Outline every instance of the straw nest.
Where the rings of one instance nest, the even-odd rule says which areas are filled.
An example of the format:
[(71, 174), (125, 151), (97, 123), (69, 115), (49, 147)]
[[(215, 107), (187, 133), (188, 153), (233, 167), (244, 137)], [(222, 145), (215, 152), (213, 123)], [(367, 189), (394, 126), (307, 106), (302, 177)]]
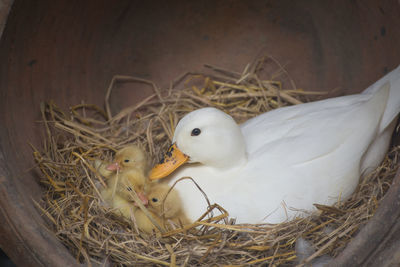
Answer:
[[(136, 143), (149, 152), (153, 163), (157, 162), (171, 141), (174, 127), (182, 116), (192, 110), (206, 106), (214, 106), (230, 114), (239, 122), (278, 107), (297, 104), (327, 96), (322, 93), (298, 90), (284, 70), (270, 58), (264, 58), (246, 67), (242, 74), (206, 65), (206, 73), (187, 73), (172, 83), (169, 89), (160, 90), (153, 82), (126, 76), (117, 76), (113, 78), (105, 96), (105, 110), (94, 105), (82, 104), (71, 106), (68, 112), (63, 111), (52, 101), (41, 104), (41, 111), (46, 135), (42, 149), (34, 149), (33, 154), (41, 174), (41, 182), (45, 188), (42, 201), (36, 204), (54, 233), (80, 262), (118, 265), (158, 265), (162, 266), (189, 265), (290, 265), (296, 263), (295, 241), (300, 237), (310, 241), (315, 251), (306, 261), (310, 261), (319, 255), (328, 254), (334, 257), (341, 251), (357, 232), (373, 215), (381, 199), (389, 187), (397, 169), (399, 148), (393, 148), (387, 155), (382, 165), (367, 177), (363, 177), (356, 191), (350, 198), (331, 207), (317, 205), (318, 211), (305, 218), (298, 218), (290, 222), (273, 225), (236, 225), (223, 208), (213, 203), (203, 218), (191, 225), (151, 235), (141, 233), (133, 222), (117, 216), (103, 205), (98, 188), (105, 185), (104, 180), (92, 165), (95, 159), (110, 160), (116, 150), (128, 144)], [(135, 82), (151, 87), (154, 93), (142, 101), (113, 115), (110, 108), (109, 101), (114, 85), (119, 82)], [(271, 64), (279, 67), (276, 73), (266, 73)], [(286, 86), (294, 89), (282, 89)]]

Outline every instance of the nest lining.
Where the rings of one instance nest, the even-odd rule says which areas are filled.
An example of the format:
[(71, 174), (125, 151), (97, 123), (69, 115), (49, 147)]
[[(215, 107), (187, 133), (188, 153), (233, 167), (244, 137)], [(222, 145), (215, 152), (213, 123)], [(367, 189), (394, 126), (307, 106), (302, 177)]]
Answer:
[[(328, 254), (333, 257), (340, 253), (360, 228), (371, 218), (394, 178), (398, 163), (399, 147), (392, 148), (381, 165), (367, 177), (363, 177), (358, 187), (349, 199), (337, 203), (331, 207), (316, 204), (318, 211), (306, 217), (275, 225), (265, 224), (254, 225), (246, 224), (236, 225), (223, 208), (213, 203), (202, 219), (188, 226), (150, 235), (140, 232), (134, 223), (116, 215), (103, 205), (98, 186), (105, 186), (105, 180), (92, 165), (96, 159), (110, 161), (115, 151), (131, 143), (137, 144), (149, 152), (152, 164), (158, 161), (171, 142), (174, 128), (181, 117), (190, 111), (207, 106), (212, 106), (223, 110), (235, 118), (238, 123), (275, 108), (327, 97), (326, 93), (304, 91), (297, 88), (283, 69), (278, 66), (275, 73), (265, 73), (264, 66), (277, 64), (270, 58), (263, 58), (245, 67), (243, 72), (239, 73), (207, 65), (208, 73), (187, 73), (171, 83), (170, 89), (161, 90), (153, 82), (128, 76), (115, 76), (107, 90), (104, 109), (90, 104), (81, 104), (70, 107), (69, 112), (64, 112), (52, 100), (40, 106), (46, 136), (40, 149), (33, 147), (33, 154), (41, 174), (41, 182), (45, 189), (42, 201), (37, 205), (53, 232), (80, 262), (102, 264), (106, 262), (117, 266), (142, 265), (157, 265), (164, 266), (187, 265), (289, 265), (296, 263), (295, 242), (300, 236), (310, 241), (316, 252), (306, 259), (307, 263), (319, 255)], [(137, 82), (151, 87), (154, 93), (142, 101), (113, 115), (109, 103), (112, 91), (116, 82)], [(293, 89), (283, 89), (288, 83)]]

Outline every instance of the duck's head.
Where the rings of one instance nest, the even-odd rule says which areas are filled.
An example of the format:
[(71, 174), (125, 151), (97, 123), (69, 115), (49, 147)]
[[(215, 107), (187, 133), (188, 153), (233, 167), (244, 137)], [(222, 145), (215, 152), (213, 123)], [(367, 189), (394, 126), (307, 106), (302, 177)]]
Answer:
[(123, 148), (116, 153), (114, 162), (106, 167), (108, 171), (109, 170), (112, 171), (124, 169), (128, 169), (132, 167), (144, 170), (146, 168), (147, 162), (147, 158), (145, 152), (140, 148), (134, 145), (130, 145), (128, 146)]
[(231, 116), (215, 108), (203, 108), (189, 113), (180, 120), (175, 130), (172, 146), (169, 148), (161, 162), (154, 167), (150, 174), (150, 179), (159, 179), (167, 176), (184, 163), (200, 163), (215, 168), (221, 169), (231, 167), (243, 162), (246, 158), (246, 153), (245, 142), (241, 130)]

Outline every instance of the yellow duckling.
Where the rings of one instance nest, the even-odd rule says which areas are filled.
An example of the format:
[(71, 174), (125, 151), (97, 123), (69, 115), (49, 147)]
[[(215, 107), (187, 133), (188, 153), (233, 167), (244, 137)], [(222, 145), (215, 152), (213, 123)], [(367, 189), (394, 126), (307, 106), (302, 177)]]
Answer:
[(128, 145), (130, 146), (125, 147), (117, 152), (113, 163), (102, 162), (101, 160), (97, 160), (94, 162), (94, 166), (103, 177), (109, 178), (117, 172), (115, 171), (121, 171), (126, 170), (132, 168), (140, 170), (145, 174), (148, 170), (148, 162), (146, 153), (142, 149), (137, 146), (133, 145)]
[(115, 160), (112, 164), (102, 164), (98, 167), (98, 171), (106, 178), (108, 187), (101, 190), (100, 192), (106, 203), (114, 209), (114, 213), (121, 215), (131, 220), (135, 208), (137, 208), (135, 204), (132, 192), (134, 190), (143, 204), (148, 204), (147, 199), (144, 193), (146, 181), (147, 155), (143, 150), (136, 146), (131, 145), (120, 150), (116, 153)]
[[(181, 198), (176, 190), (170, 190), (170, 186), (166, 184), (156, 184), (151, 186), (147, 195), (148, 200), (148, 204), (147, 206), (148, 210), (152, 216), (161, 227), (166, 226), (166, 222), (171, 222), (178, 226), (187, 224), (191, 223), (191, 222), (184, 213)], [(141, 209), (136, 209), (134, 212), (136, 223), (139, 229), (147, 233), (150, 233), (154, 231), (158, 231), (158, 229), (144, 213)]]
[(142, 149), (137, 146), (133, 145), (129, 145), (120, 150), (116, 153), (114, 162), (108, 165), (105, 169), (112, 172), (117, 171), (123, 171), (126, 169), (134, 168), (140, 170), (142, 170), (145, 174), (148, 170), (148, 159), (146, 154), (143, 149)]
[(111, 176), (107, 181), (108, 187), (101, 190), (100, 192), (105, 201), (114, 209), (114, 213), (121, 215), (128, 219), (132, 219), (133, 212), (137, 207), (135, 204), (132, 194), (133, 189), (141, 201), (145, 206), (148, 202), (148, 201), (144, 193), (145, 185), (146, 178), (141, 171), (134, 168), (125, 171)]

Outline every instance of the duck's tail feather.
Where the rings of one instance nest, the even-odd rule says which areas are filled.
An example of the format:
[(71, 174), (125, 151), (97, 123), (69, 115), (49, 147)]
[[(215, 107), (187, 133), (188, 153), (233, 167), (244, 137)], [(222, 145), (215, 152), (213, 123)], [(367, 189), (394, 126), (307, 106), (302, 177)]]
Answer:
[(374, 94), (381, 90), (385, 90), (384, 87), (389, 86), (390, 88), (389, 96), (387, 101), (385, 110), (383, 115), (381, 121), (379, 129), (379, 133), (382, 133), (397, 117), (400, 111), (400, 64), (398, 67), (364, 90), (363, 94)]
[[(386, 75), (366, 89), (362, 94), (372, 94), (374, 102), (379, 102), (385, 105), (383, 113), (377, 131), (377, 135), (366, 151), (361, 161), (361, 172), (365, 175), (376, 168), (379, 165), (387, 151), (390, 143), (392, 133), (396, 125), (397, 118), (400, 111), (400, 66)], [(384, 98), (378, 96), (380, 95)]]

